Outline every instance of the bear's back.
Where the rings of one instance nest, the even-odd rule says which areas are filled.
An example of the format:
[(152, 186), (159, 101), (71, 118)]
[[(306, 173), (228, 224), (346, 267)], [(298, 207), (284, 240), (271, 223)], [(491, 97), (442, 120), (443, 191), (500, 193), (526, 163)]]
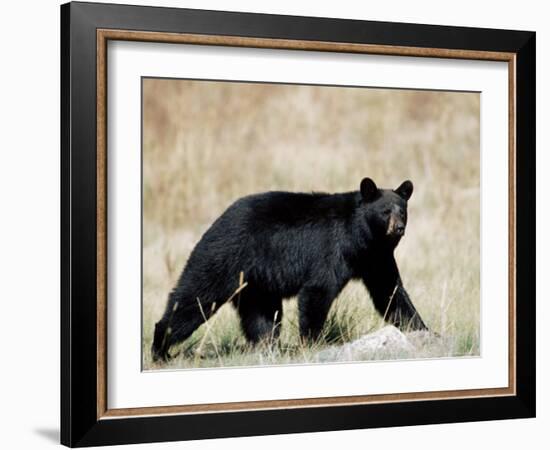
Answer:
[(277, 227), (286, 226), (291, 227), (309, 226), (317, 224), (324, 227), (332, 222), (341, 221), (351, 217), (355, 208), (357, 193), (353, 192), (338, 194), (316, 193), (299, 193), (280, 191), (271, 191), (241, 198), (231, 206), (228, 211), (232, 209), (245, 217), (249, 225), (254, 225), (261, 228), (272, 225)]

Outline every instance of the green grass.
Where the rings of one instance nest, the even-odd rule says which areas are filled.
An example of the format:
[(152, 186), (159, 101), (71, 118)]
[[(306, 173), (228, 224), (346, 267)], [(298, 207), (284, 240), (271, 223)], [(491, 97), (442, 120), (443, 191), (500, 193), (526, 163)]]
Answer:
[[(143, 368), (150, 369), (312, 363), (320, 349), (349, 342), (384, 326), (362, 284), (353, 282), (344, 289), (333, 305), (320, 342), (304, 347), (299, 339), (296, 299), (285, 301), (281, 336), (277, 345), (252, 347), (245, 342), (233, 306), (225, 304), (209, 322), (210, 331), (203, 324), (190, 339), (170, 351), (179, 355), (167, 364), (154, 364), (149, 356), (153, 329), (163, 312), (167, 298), (190, 252), (208, 227), (236, 197), (271, 190), (338, 192), (357, 189), (363, 176), (370, 176), (382, 187), (397, 187), (404, 179), (411, 179), (416, 187), (410, 202), (407, 231), (395, 254), (405, 287), (427, 325), (442, 336), (438, 340), (409, 335), (416, 352), (406, 357), (425, 358), (479, 355), (480, 270), (479, 201), (479, 94), (395, 90), (335, 88), (232, 83), (214, 83), (148, 79), (144, 81), (143, 216)], [(368, 359), (395, 359), (405, 355), (377, 352)]]

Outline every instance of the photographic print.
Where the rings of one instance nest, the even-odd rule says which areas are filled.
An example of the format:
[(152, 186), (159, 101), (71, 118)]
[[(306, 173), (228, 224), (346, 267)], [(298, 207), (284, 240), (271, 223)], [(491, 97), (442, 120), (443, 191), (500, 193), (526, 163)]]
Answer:
[(61, 443), (70, 446), (90, 446), (535, 417), (535, 257), (535, 32), (169, 8), (156, 8), (76, 2), (61, 6)]
[(154, 78), (142, 79), (142, 368), (150, 370), (480, 356), (480, 98), (478, 92), (460, 92)]

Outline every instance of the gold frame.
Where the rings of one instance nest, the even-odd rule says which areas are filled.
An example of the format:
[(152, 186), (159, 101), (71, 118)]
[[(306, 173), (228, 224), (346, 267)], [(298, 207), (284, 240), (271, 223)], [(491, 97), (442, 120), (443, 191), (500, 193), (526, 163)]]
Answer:
[[(362, 44), (237, 37), (233, 36), (186, 34), (106, 29), (97, 29), (97, 220), (97, 419), (175, 414), (218, 413), (225, 412), (331, 406), (340, 406), (358, 404), (505, 396), (516, 396), (516, 294), (516, 226), (515, 134), (516, 122), (516, 53)], [(240, 402), (111, 409), (107, 405), (107, 318), (106, 295), (107, 261), (106, 199), (107, 126), (107, 44), (108, 40), (115, 40), (243, 47), (372, 54), (399, 56), (428, 57), (499, 61), (508, 63), (509, 83), (509, 183), (508, 201), (509, 211), (508, 235), (509, 257), (509, 297), (508, 387), (496, 388), (386, 394)]]

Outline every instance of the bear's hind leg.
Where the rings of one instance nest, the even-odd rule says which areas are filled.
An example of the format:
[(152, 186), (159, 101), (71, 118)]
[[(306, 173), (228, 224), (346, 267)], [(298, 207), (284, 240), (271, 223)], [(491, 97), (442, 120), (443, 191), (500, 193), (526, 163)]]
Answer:
[(244, 294), (235, 302), (240, 318), (241, 326), (247, 340), (254, 344), (264, 341), (272, 343), (279, 337), (282, 318), (282, 299), (257, 291), (250, 290)]
[(221, 305), (212, 301), (198, 300), (193, 301), (189, 300), (184, 296), (177, 292), (172, 292), (163, 318), (155, 324), (154, 338), (152, 348), (152, 356), (154, 361), (161, 360), (170, 360), (170, 356), (169, 351), (170, 347), (181, 342), (190, 337), (193, 332), (216, 312)]

